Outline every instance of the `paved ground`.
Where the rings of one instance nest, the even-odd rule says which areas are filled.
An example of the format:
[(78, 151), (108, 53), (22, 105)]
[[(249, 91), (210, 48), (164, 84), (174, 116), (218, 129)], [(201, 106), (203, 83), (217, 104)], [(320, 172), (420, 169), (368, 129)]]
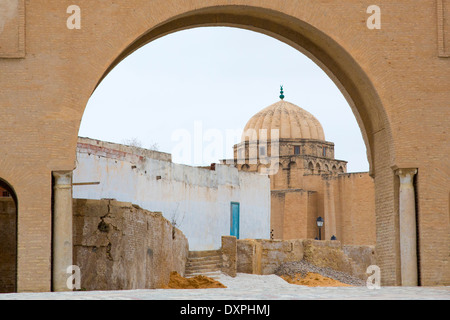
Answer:
[(235, 279), (224, 275), (217, 279), (228, 287), (224, 289), (199, 289), (195, 290), (179, 289), (132, 290), (128, 291), (103, 291), (55, 293), (32, 293), (0, 294), (0, 300), (111, 300), (239, 300), (303, 300), (316, 299), (363, 300), (370, 299), (397, 300), (406, 299), (435, 300), (450, 300), (450, 287), (385, 287), (371, 290), (365, 287), (313, 288), (289, 284), (277, 276), (273, 275), (263, 276), (244, 274), (239, 274)]

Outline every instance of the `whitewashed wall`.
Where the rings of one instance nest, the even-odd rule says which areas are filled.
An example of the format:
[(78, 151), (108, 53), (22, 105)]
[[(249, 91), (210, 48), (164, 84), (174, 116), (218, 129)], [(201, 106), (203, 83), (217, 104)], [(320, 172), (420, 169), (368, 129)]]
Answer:
[[(100, 185), (74, 186), (73, 197), (81, 199), (94, 199), (113, 198), (119, 201), (130, 202), (150, 211), (159, 211), (169, 220), (175, 222), (177, 227), (185, 234), (189, 241), (190, 250), (212, 250), (221, 248), (221, 235), (230, 235), (230, 202), (240, 202), (240, 238), (270, 239), (270, 182), (269, 177), (253, 173), (240, 172), (235, 168), (216, 164), (216, 170), (181, 165), (158, 159), (120, 154), (112, 157), (102, 149), (92, 151), (79, 146), (77, 154), (77, 167), (74, 173), (74, 182), (100, 182)], [(162, 177), (157, 181), (157, 176)], [(114, 144), (108, 144), (109, 148)]]

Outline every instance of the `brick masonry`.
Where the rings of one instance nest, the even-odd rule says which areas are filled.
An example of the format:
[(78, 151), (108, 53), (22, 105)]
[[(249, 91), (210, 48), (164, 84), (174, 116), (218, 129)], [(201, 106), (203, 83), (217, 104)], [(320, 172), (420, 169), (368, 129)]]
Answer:
[[(0, 177), (13, 186), (19, 201), (18, 232), (18, 291), (49, 291), (51, 278), (51, 171), (74, 170), (78, 130), (87, 101), (104, 75), (122, 59), (147, 42), (167, 33), (197, 25), (232, 25), (266, 33), (293, 46), (313, 59), (328, 73), (348, 100), (362, 131), (375, 184), (377, 243), (377, 262), (382, 269), (384, 285), (399, 285), (398, 219), (395, 168), (417, 168), (420, 274), (422, 285), (450, 284), (449, 257), (449, 145), (450, 92), (449, 59), (440, 55), (438, 27), (438, 5), (442, 2), (443, 21), (449, 21), (449, 1), (425, 1), (421, 2), (378, 0), (382, 13), (382, 26), (380, 30), (368, 30), (366, 9), (374, 3), (368, 0), (316, 1), (255, 0), (250, 2), (243, 0), (149, 1), (145, 0), (115, 1), (77, 0), (82, 13), (82, 29), (70, 30), (66, 28), (68, 3), (61, 1), (24, 1), (26, 39), (22, 40), (25, 54), (19, 59), (4, 58), (12, 41), (17, 42), (20, 34), (8, 31), (0, 37), (0, 101), (3, 140), (0, 144)], [(11, 30), (15, 25), (5, 25), (5, 30)], [(19, 16), (14, 16), (11, 23), (17, 23)], [(448, 32), (446, 24), (442, 29), (445, 36)]]

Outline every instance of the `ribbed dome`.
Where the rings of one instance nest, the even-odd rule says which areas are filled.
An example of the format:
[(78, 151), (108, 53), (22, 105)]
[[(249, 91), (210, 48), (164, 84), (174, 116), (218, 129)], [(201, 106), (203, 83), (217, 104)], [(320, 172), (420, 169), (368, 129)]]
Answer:
[(245, 126), (241, 141), (246, 141), (259, 140), (261, 134), (260, 129), (267, 129), (267, 138), (271, 139), (271, 129), (279, 129), (279, 139), (312, 139), (325, 141), (324, 131), (320, 123), (312, 114), (293, 104), (282, 100), (260, 111), (249, 120)]

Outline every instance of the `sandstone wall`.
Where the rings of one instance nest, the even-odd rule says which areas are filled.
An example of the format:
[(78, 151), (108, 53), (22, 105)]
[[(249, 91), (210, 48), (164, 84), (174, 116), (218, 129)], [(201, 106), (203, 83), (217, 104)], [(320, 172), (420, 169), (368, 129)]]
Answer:
[(264, 275), (269, 274), (273, 274), (278, 267), (283, 263), (288, 262), (304, 260), (320, 267), (328, 267), (338, 271), (346, 272), (362, 279), (367, 279), (365, 272), (369, 265), (375, 264), (375, 250), (373, 246), (342, 246), (341, 242), (337, 241), (327, 241), (305, 240), (301, 239), (293, 240), (262, 240), (244, 239), (242, 240), (237, 240), (237, 272), (241, 273), (260, 274)]
[(361, 278), (367, 278), (366, 271), (368, 266), (372, 265), (376, 265), (375, 246), (365, 245), (343, 245), (342, 248), (343, 252), (354, 262), (352, 266), (354, 274)]
[(221, 236), (222, 245), (221, 249), (222, 255), (222, 266), (221, 271), (226, 274), (232, 277), (235, 277), (237, 272), (237, 241), (236, 237), (232, 236)]
[(304, 260), (320, 267), (326, 267), (351, 274), (365, 280), (367, 278), (366, 271), (368, 266), (376, 264), (375, 259), (375, 250), (374, 246), (366, 246), (362, 245), (358, 246), (344, 245), (339, 241), (327, 241), (303, 240), (304, 250)]
[(189, 249), (186, 237), (159, 213), (146, 211), (130, 203), (120, 202), (113, 200), (88, 200), (76, 199), (73, 206), (74, 210), (74, 264), (79, 266), (81, 271), (81, 288), (88, 290), (120, 290), (154, 288), (158, 288), (168, 283), (171, 270), (183, 275)]
[(286, 262), (302, 260), (303, 258), (303, 240), (262, 240), (246, 239), (237, 241), (237, 272), (257, 274), (273, 274), (276, 269), (281, 263)]

